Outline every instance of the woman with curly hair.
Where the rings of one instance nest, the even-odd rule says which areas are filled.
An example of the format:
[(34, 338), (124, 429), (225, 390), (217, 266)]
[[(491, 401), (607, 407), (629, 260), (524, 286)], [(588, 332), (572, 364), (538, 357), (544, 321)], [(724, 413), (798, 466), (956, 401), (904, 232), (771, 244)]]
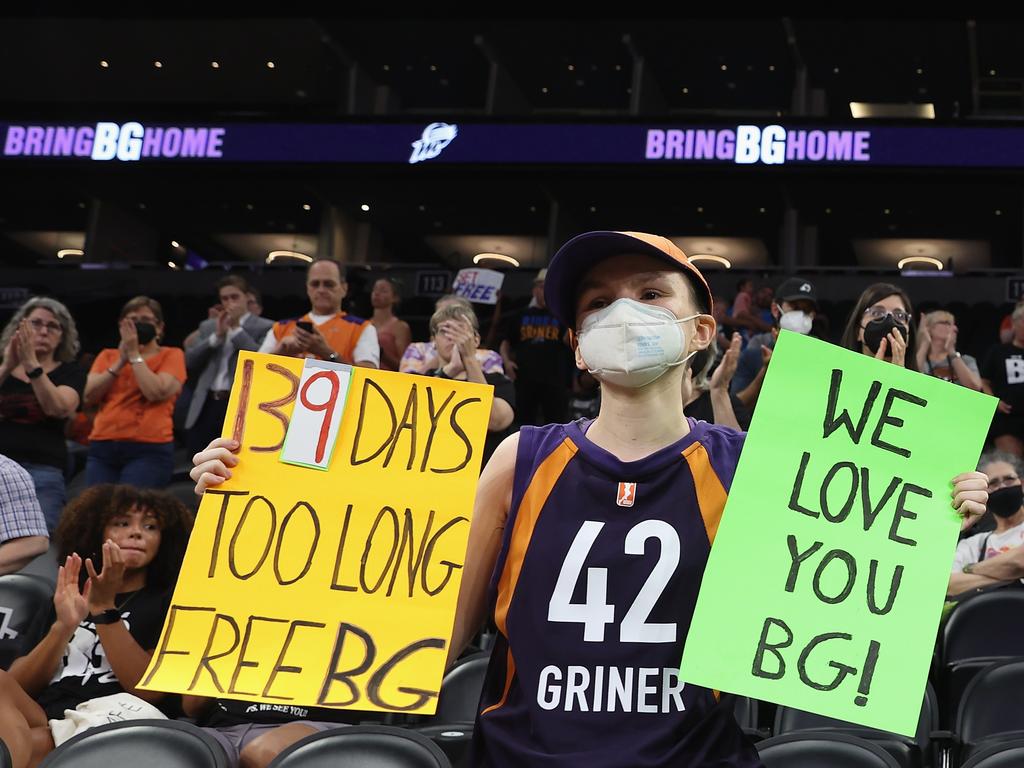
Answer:
[(67, 454), (64, 436), (66, 423), (77, 411), (85, 385), (85, 373), (74, 363), (79, 351), (78, 333), (73, 318), (65, 305), (51, 298), (34, 297), (21, 306), (0, 334), (0, 350), (3, 356), (0, 366), (0, 453), (17, 462), (30, 474), (50, 533), (55, 530), (66, 499), (65, 474)]
[(47, 634), (29, 653), (15, 661), (8, 672), (0, 672), (0, 736), (11, 753), (14, 768), (34, 768), (45, 755), (76, 732), (81, 717), (64, 719), (70, 711), (112, 712), (128, 707), (156, 714), (151, 705), (166, 695), (137, 689), (159, 637), (193, 521), (187, 507), (165, 492), (102, 483), (87, 490), (68, 505), (57, 532), (61, 560)]

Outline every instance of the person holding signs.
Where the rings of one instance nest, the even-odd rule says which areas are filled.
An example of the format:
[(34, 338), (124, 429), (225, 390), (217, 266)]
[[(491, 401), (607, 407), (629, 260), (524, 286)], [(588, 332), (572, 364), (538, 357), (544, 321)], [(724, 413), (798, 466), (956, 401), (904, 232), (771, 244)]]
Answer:
[[(124, 485), (103, 484), (88, 489), (67, 506), (57, 532), (61, 560), (47, 634), (32, 650), (15, 661), (7, 672), (0, 672), (0, 736), (10, 752), (14, 768), (33, 767), (55, 747), (75, 734), (84, 719), (94, 726), (115, 719), (163, 716), (147, 702), (157, 702), (166, 695), (137, 689), (159, 636), (192, 525), (192, 515), (181, 502), (161, 491), (143, 490)], [(79, 718), (68, 718), (65, 712), (78, 709)]]
[(311, 305), (311, 311), (300, 318), (276, 322), (263, 340), (258, 352), (301, 357), (308, 357), (379, 369), (380, 353), (377, 331), (372, 322), (342, 312), (342, 302), (347, 293), (348, 285), (340, 265), (335, 261), (323, 259), (312, 262), (307, 272), (307, 292)]
[[(500, 444), (480, 477), (449, 657), (453, 662), (490, 615), (499, 629), (474, 731), (473, 766), (580, 766), (608, 768), (615, 766), (760, 768), (758, 754), (714, 691), (679, 680), (678, 669), (700, 583), (744, 440), (742, 432), (685, 418), (681, 393), (690, 360), (716, 336), (710, 292), (702, 275), (669, 239), (643, 233), (599, 231), (578, 235), (560, 249), (548, 268), (545, 296), (550, 312), (570, 329), (577, 368), (590, 371), (601, 383), (601, 408), (597, 419), (522, 429)], [(233, 441), (221, 439), (195, 457), (196, 492), (220, 485), (238, 462)], [(958, 477), (955, 504), (962, 514), (984, 512), (986, 482), (978, 472)]]

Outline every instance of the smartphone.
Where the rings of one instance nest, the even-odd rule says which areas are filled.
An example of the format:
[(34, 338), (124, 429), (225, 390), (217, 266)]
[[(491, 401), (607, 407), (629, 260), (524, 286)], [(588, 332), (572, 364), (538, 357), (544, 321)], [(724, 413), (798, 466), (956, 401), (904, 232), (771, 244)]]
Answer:
[(311, 321), (298, 320), (296, 324), (298, 328), (300, 328), (308, 333), (313, 333), (314, 329), (313, 324)]

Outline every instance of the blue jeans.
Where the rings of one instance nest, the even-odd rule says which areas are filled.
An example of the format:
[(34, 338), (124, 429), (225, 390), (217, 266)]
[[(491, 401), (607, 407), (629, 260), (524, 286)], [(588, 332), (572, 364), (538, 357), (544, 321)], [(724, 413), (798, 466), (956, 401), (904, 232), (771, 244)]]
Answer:
[(36, 491), (36, 495), (45, 518), (48, 530), (52, 534), (57, 527), (66, 499), (66, 490), (64, 474), (61, 470), (50, 465), (31, 463), (20, 464), (31, 475)]
[(86, 485), (91, 486), (103, 483), (114, 483), (129, 484), (137, 487), (164, 488), (170, 483), (173, 472), (173, 441), (162, 444), (107, 440), (103, 441), (92, 441), (89, 446), (86, 468)]

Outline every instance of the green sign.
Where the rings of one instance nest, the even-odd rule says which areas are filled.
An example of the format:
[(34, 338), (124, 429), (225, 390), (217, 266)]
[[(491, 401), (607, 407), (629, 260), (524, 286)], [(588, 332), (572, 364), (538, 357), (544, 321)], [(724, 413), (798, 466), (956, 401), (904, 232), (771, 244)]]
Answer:
[(907, 735), (915, 734), (960, 521), (951, 504), (952, 477), (975, 468), (996, 403), (992, 397), (814, 339), (783, 331), (778, 339), (707, 566), (682, 658), (681, 680)]

